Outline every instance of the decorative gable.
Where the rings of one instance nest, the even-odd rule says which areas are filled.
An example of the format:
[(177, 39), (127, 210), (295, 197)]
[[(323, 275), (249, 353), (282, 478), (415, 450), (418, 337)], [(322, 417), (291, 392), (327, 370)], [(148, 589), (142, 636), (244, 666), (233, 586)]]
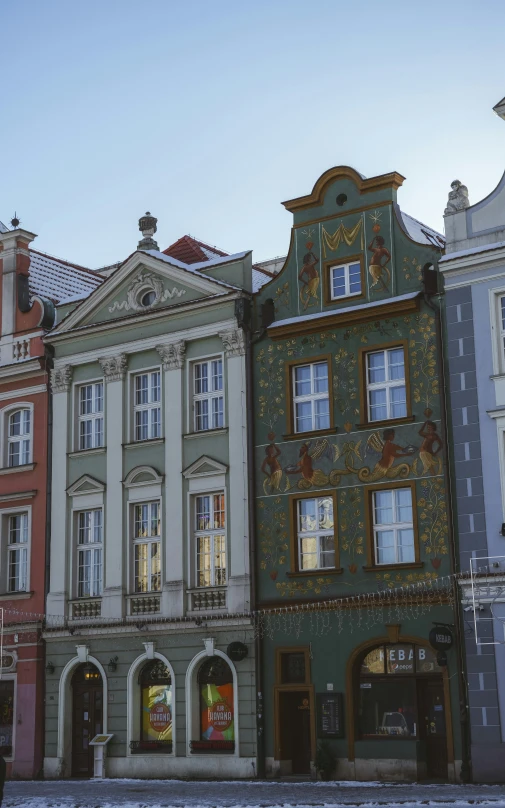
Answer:
[(93, 494), (98, 493), (103, 493), (105, 490), (105, 484), (88, 475), (83, 475), (67, 489), (67, 494), (72, 497), (76, 496)]
[(228, 467), (220, 462), (204, 455), (183, 471), (183, 475), (189, 482), (189, 488), (190, 492), (195, 492), (224, 487), (225, 481), (225, 477)]
[(171, 300), (177, 301), (183, 298), (187, 293), (187, 289), (178, 287), (175, 285), (170, 289), (159, 276), (142, 268), (132, 282), (126, 289), (126, 300), (123, 295), (121, 300), (116, 299), (108, 308), (108, 312), (112, 313), (117, 310), (132, 311), (145, 311), (154, 308), (159, 304)]

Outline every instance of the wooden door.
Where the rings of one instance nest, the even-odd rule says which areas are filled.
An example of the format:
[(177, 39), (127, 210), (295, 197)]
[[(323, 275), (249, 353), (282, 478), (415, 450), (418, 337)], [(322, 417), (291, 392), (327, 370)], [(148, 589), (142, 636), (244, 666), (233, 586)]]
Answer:
[(81, 777), (92, 777), (94, 768), (94, 747), (90, 746), (89, 742), (96, 735), (102, 733), (103, 704), (103, 691), (101, 682), (97, 684), (74, 684), (73, 689), (73, 714), (72, 737), (72, 776)]
[(426, 742), (426, 772), (428, 778), (440, 778), (446, 780), (448, 775), (447, 734), (446, 709), (443, 682), (437, 676), (437, 680), (418, 680), (418, 700), (420, 737)]
[(291, 761), (291, 773), (299, 775), (310, 774), (311, 748), (311, 714), (309, 691), (279, 691), (279, 739), (280, 743), (279, 760)]

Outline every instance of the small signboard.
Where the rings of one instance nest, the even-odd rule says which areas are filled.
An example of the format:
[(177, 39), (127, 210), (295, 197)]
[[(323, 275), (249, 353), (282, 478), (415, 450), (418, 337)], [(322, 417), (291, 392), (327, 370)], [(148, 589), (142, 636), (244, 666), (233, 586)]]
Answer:
[(437, 626), (431, 629), (429, 635), (429, 642), (434, 649), (438, 651), (447, 651), (453, 646), (453, 636), (449, 628), (449, 627), (437, 625)]
[(94, 737), (89, 743), (90, 745), (95, 746), (105, 746), (112, 738), (114, 734), (99, 734)]
[(343, 694), (327, 692), (316, 694), (317, 712), (317, 725), (319, 738), (344, 738), (343, 709)]

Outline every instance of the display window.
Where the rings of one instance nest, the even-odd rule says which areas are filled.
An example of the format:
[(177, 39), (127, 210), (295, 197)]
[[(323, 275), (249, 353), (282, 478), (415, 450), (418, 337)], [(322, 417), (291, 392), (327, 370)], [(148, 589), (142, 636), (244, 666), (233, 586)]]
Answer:
[(12, 681), (0, 681), (0, 754), (9, 758), (12, 754), (13, 732), (13, 716), (14, 694), (14, 682)]
[(173, 733), (172, 714), (173, 709), (172, 700), (172, 687), (170, 671), (160, 660), (154, 660), (143, 667), (140, 676), (141, 698), (141, 727), (140, 748), (145, 750), (170, 752), (172, 748)]
[(427, 712), (419, 707), (423, 680), (430, 680), (425, 674), (441, 674), (443, 670), (437, 663), (435, 654), (431, 649), (413, 644), (392, 644), (378, 646), (367, 653), (361, 663), (359, 682), (358, 726), (360, 738), (397, 738), (417, 740), (420, 736), (418, 712)]
[(228, 664), (221, 657), (213, 656), (203, 663), (198, 674), (198, 684), (200, 700), (200, 741), (191, 743), (193, 751), (209, 751), (230, 752), (234, 751), (235, 739), (234, 694), (232, 672)]

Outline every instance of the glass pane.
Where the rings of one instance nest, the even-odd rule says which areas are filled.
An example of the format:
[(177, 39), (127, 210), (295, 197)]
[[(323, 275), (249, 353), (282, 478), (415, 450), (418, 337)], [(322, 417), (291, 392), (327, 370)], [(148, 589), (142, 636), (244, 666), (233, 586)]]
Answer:
[(349, 280), (350, 294), (356, 294), (361, 292), (361, 268), (359, 263), (354, 263), (349, 266)]
[(407, 415), (406, 398), (406, 388), (403, 386), (397, 386), (390, 388), (391, 417), (396, 418), (404, 417)]
[(215, 578), (214, 585), (218, 586), (226, 584), (226, 557), (225, 536), (214, 536), (214, 564)]
[(333, 514), (333, 499), (330, 497), (327, 497), (318, 499), (319, 528), (325, 530), (330, 529), (334, 527)]
[(312, 531), (316, 529), (316, 503), (317, 503), (316, 499), (308, 498), (306, 499), (302, 499), (298, 501), (299, 531)]
[(318, 399), (314, 402), (315, 406), (315, 429), (326, 429), (330, 427), (329, 404), (329, 400), (326, 398), (322, 399)]
[(386, 647), (387, 667), (386, 669), (388, 674), (409, 673), (414, 673), (414, 647), (411, 645), (395, 645)]
[(392, 564), (396, 563), (396, 556), (394, 538), (394, 531), (376, 531), (376, 543), (377, 559), (376, 557), (377, 564)]
[(386, 381), (385, 360), (385, 356), (383, 351), (379, 352), (367, 354), (368, 368), (368, 380), (370, 384), (380, 383)]
[(415, 650), (416, 652), (416, 670), (418, 673), (443, 672), (442, 668), (438, 666), (436, 659), (436, 653), (431, 648), (416, 646)]
[(405, 378), (404, 363), (404, 353), (403, 348), (388, 350), (389, 378), (391, 380), (402, 380)]
[(143, 685), (141, 693), (141, 708), (142, 712), (141, 735), (141, 740), (146, 741), (172, 741), (172, 690), (170, 685), (164, 684), (160, 685)]
[(412, 494), (410, 489), (405, 488), (403, 489), (398, 489), (394, 492), (396, 501), (396, 510), (397, 512), (396, 521), (405, 523), (406, 522), (411, 523), (413, 519), (412, 512)]
[(148, 378), (147, 374), (143, 374), (135, 377), (135, 401), (136, 405), (147, 404), (148, 402)]
[(345, 295), (345, 267), (332, 268), (332, 294), (333, 298), (343, 296)]
[(224, 494), (218, 494), (213, 496), (213, 500), (214, 516), (213, 523), (214, 529), (224, 528), (225, 524), (225, 513), (224, 498)]
[(399, 563), (407, 563), (415, 561), (414, 534), (412, 529), (402, 529), (397, 531), (398, 547), (398, 559)]
[(97, 383), (95, 386), (95, 397), (94, 410), (96, 413), (103, 412), (103, 383)]
[(149, 576), (148, 553), (149, 544), (137, 544), (135, 547), (134, 573), (135, 577), (135, 592), (145, 592), (149, 591)]
[(150, 410), (150, 418), (151, 424), (149, 437), (152, 439), (161, 437), (161, 412), (160, 408), (154, 408)]
[(407, 680), (376, 681), (360, 682), (360, 702), (359, 713), (360, 733), (363, 738), (369, 737), (398, 736), (402, 738), (416, 738), (418, 734), (415, 679)]
[(361, 674), (384, 674), (385, 670), (384, 655), (384, 648), (381, 646), (370, 651), (365, 657), (362, 663), (361, 670)]
[(194, 366), (195, 384), (195, 394), (197, 395), (209, 392), (208, 377), (208, 366), (206, 362), (201, 364), (197, 364)]
[(80, 389), (80, 415), (88, 414), (92, 412), (92, 385), (86, 385)]
[(298, 432), (310, 431), (312, 428), (312, 401), (306, 401), (304, 402), (297, 402), (295, 409), (295, 431)]
[(200, 496), (196, 498), (196, 527), (198, 531), (205, 530), (209, 530), (211, 526), (210, 501), (210, 496)]
[(150, 536), (160, 536), (160, 509), (158, 503), (151, 503), (150, 508)]
[(10, 415), (9, 422), (9, 436), (19, 436), (21, 433), (21, 411), (18, 411)]
[(87, 449), (92, 448), (92, 421), (88, 419), (80, 422), (80, 449)]
[(304, 366), (299, 366), (295, 367), (295, 389), (294, 393), (296, 397), (304, 395), (309, 395), (311, 392), (311, 373), (309, 364)]
[(200, 431), (209, 429), (209, 402), (207, 398), (202, 400), (195, 400), (195, 427), (196, 431)]
[(151, 375), (151, 402), (159, 402), (161, 399), (160, 374), (159, 372), (153, 372)]
[(150, 586), (151, 591), (159, 591), (161, 587), (161, 568), (160, 545), (159, 541), (150, 544), (151, 575)]
[(305, 654), (298, 652), (290, 652), (286, 653), (281, 653), (281, 682), (284, 684), (303, 684), (306, 680)]
[(223, 383), (222, 360), (220, 359), (218, 360), (213, 360), (211, 364), (212, 374), (212, 391), (221, 391), (223, 388)]
[(212, 428), (219, 428), (223, 427), (223, 397), (214, 397), (212, 400)]
[(211, 546), (212, 542), (210, 536), (197, 537), (197, 584), (199, 587), (204, 586), (211, 586), (212, 583), (211, 578), (212, 563), (211, 554)]
[(135, 506), (134, 511), (134, 538), (141, 538), (148, 537), (149, 533), (148, 512), (148, 506), (145, 504)]
[(317, 544), (317, 537), (303, 537), (300, 542), (300, 570), (314, 569), (318, 569)]
[(96, 418), (94, 422), (94, 447), (99, 447), (103, 445), (103, 418)]
[(387, 420), (388, 416), (387, 407), (387, 395), (385, 389), (369, 390), (370, 416), (370, 421), (376, 421)]
[(377, 491), (373, 493), (374, 501), (374, 522), (376, 525), (381, 524), (389, 524), (393, 523), (393, 491)]
[(86, 597), (90, 596), (91, 563), (91, 550), (80, 550), (78, 554), (78, 597)]
[(326, 362), (314, 364), (314, 393), (328, 393), (328, 367)]

